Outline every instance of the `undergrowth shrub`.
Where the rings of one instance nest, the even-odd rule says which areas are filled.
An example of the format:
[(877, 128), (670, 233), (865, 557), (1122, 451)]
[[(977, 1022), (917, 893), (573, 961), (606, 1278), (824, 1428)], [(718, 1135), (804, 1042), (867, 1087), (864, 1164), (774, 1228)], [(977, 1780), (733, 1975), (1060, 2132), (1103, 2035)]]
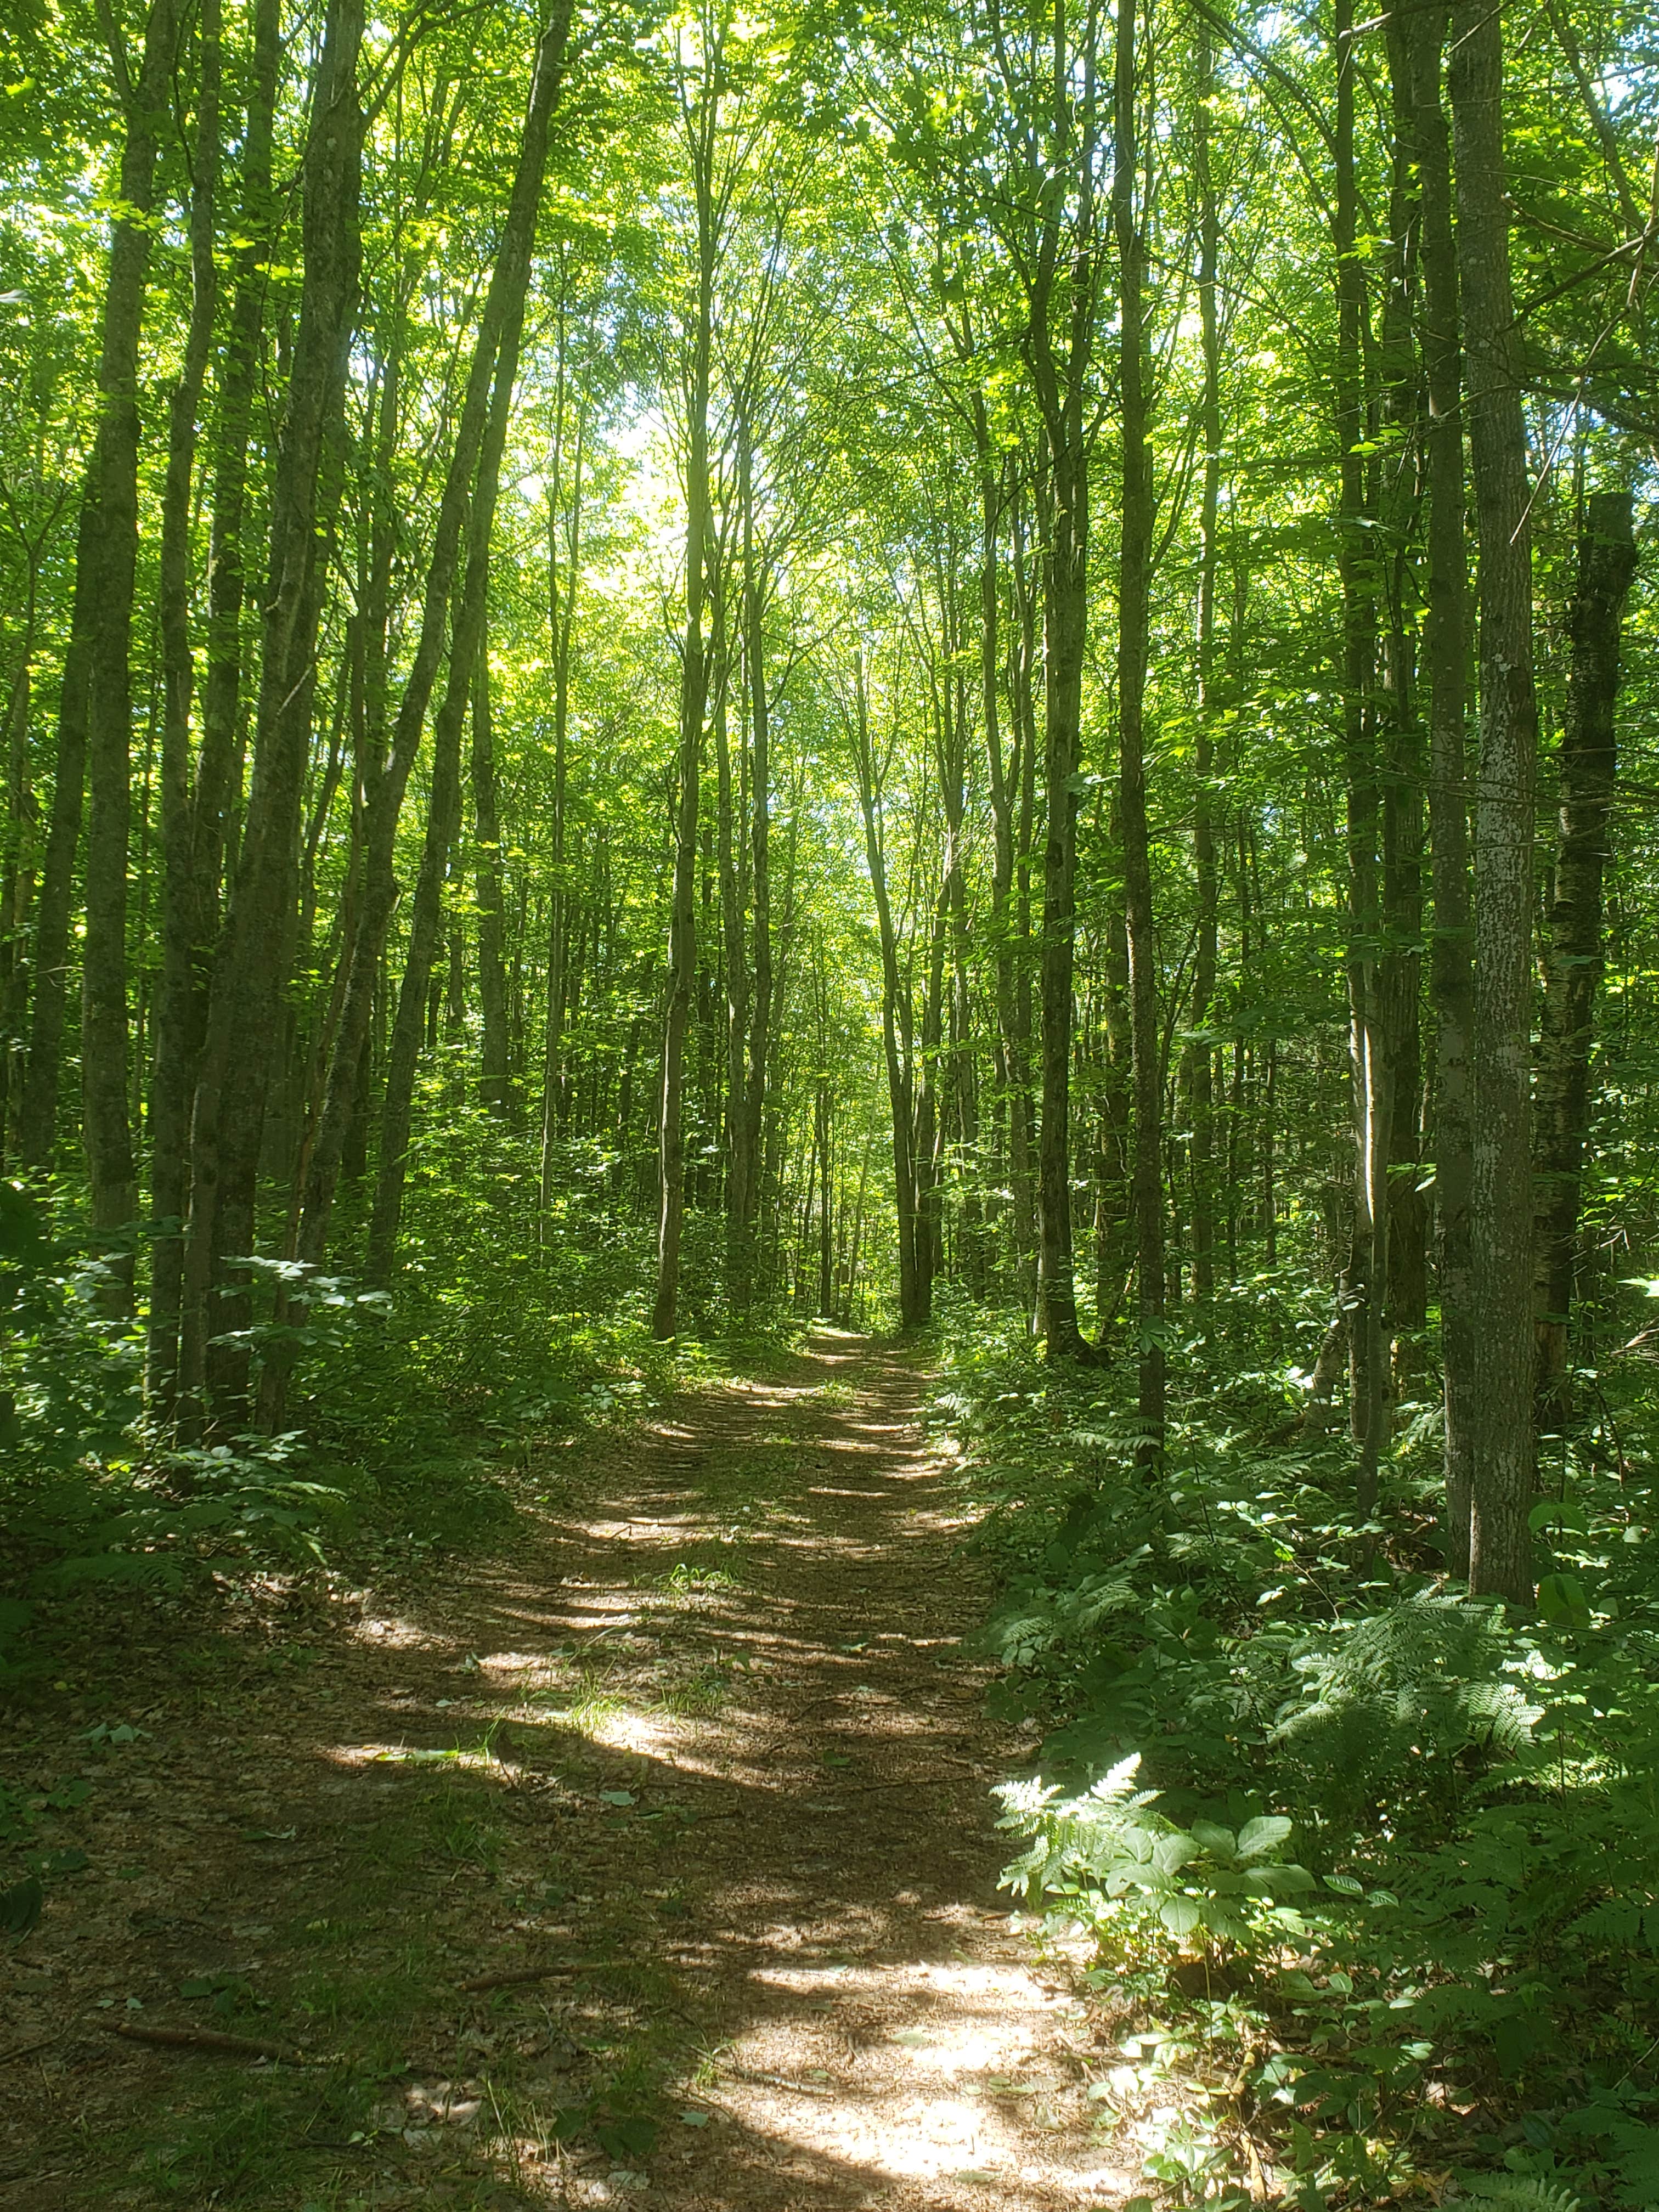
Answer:
[(1569, 1438), (1533, 1520), (1543, 1570), (1533, 1618), (1468, 1600), (1441, 1571), (1438, 1436), (1427, 1417), (1402, 1419), (1371, 1522), (1360, 1522), (1344, 1445), (1297, 1427), (1313, 1356), (1310, 1308), (1255, 1294), (1218, 1310), (1170, 1348), (1179, 1389), (1158, 1479), (1139, 1468), (1127, 1373), (1048, 1368), (1018, 1321), (952, 1313), (933, 1418), (958, 1440), (1000, 1593), (984, 1640), (1005, 1668), (994, 1703), (1033, 1738), (1036, 1773), (1004, 1790), (1003, 1821), (1022, 1844), (1005, 1878), (1058, 1924), (1080, 1928), (1095, 1948), (1099, 1986), (1157, 2017), (1166, 2068), (1208, 2082), (1209, 2103), (1148, 2166), (1172, 2203), (1233, 2202), (1245, 2135), (1254, 2135), (1299, 2206), (1361, 2205), (1409, 2188), (1414, 2171), (1486, 2172), (1493, 2203), (1659, 2204), (1659, 1674), (1650, 1470), (1632, 1453), (1639, 1407)]
[[(78, 1595), (178, 1590), (209, 1577), (404, 1561), (498, 1534), (515, 1510), (501, 1468), (591, 1423), (629, 1419), (695, 1361), (696, 1351), (654, 1343), (640, 1299), (639, 1239), (617, 1229), (579, 1179), (540, 1234), (521, 1209), (496, 1208), (493, 1238), (463, 1208), (416, 1206), (410, 1262), (392, 1295), (292, 1261), (252, 1261), (254, 1317), (246, 1336), (256, 1391), (268, 1370), (281, 1375), (283, 1413), (272, 1433), (249, 1431), (185, 1450), (149, 1425), (143, 1394), (144, 1316), (112, 1316), (103, 1264), (76, 1232), (70, 1193), (58, 1216), (13, 1185), (0, 1182), (0, 1683), (40, 1671), (64, 1610)], [(349, 1201), (343, 1210), (345, 1249), (353, 1235)]]

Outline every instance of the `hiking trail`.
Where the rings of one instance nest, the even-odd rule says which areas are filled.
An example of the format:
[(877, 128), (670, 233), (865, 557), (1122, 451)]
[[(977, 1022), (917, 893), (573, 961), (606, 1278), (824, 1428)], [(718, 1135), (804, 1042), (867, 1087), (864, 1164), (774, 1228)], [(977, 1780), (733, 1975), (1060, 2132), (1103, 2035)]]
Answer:
[[(922, 1379), (902, 1353), (825, 1329), (769, 1376), (690, 1389), (642, 1427), (585, 1438), (526, 1470), (538, 1499), (504, 1559), (461, 1562), (310, 1623), (304, 1664), (243, 1665), (147, 1710), (139, 1739), (88, 1768), (88, 1873), (64, 1888), (9, 1964), (8, 2048), (46, 2040), (10, 2067), (0, 2204), (234, 2203), (329, 2206), (653, 2203), (684, 2211), (1042, 2212), (1132, 2195), (1134, 2179), (1091, 2129), (1088, 2081), (1109, 2063), (1067, 1984), (1011, 1925), (991, 1785), (1030, 1749), (982, 1710), (987, 1670), (962, 1650), (986, 1603), (957, 1485), (919, 1426)], [(119, 2039), (109, 2028), (191, 2025), (267, 2040), (375, 2083), (368, 2124), (349, 2129), (328, 2072)], [(264, 2165), (250, 2161), (248, 2112), (279, 2115)], [(32, 1749), (44, 1779), (53, 1768), (51, 1721)]]

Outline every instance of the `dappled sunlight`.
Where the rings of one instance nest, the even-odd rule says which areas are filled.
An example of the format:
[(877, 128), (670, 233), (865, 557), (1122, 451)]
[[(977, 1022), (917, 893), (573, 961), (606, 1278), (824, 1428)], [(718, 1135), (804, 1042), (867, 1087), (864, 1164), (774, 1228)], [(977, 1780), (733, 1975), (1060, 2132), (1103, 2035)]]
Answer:
[(447, 1639), (405, 1618), (366, 1615), (353, 1624), (349, 1632), (356, 1640), (383, 1649), (429, 1651), (447, 1649)]
[[(696, 1923), (665, 1938), (683, 1983), (731, 2022), (716, 2079), (696, 2092), (738, 2133), (737, 2142), (698, 2136), (676, 2154), (700, 2203), (841, 2203), (873, 2191), (883, 2202), (1029, 2208), (1109, 2199), (1130, 2184), (1093, 2148), (1074, 2063), (1056, 2069), (1050, 2047), (1072, 2001), (1035, 1978), (1004, 1915), (980, 1902), (998, 1848), (988, 1829), (988, 1774), (976, 1753), (983, 1725), (963, 1716), (960, 1640), (912, 1584), (908, 1558), (936, 1557), (965, 1518), (886, 1387), (730, 1385), (699, 1394), (701, 1421), (656, 1425), (661, 1457), (638, 1470), (658, 1486), (560, 1525), (581, 1553), (535, 1611), (550, 1632), (567, 1638), (529, 1710), (635, 1762), (629, 1790), (644, 1809), (689, 1789), (704, 1899)], [(708, 1711), (673, 1711), (683, 1648), (720, 1669)], [(955, 1894), (953, 1869), (973, 1865), (978, 1899)], [(755, 1437), (756, 1419), (789, 1425)]]
[[(398, 2016), (387, 1958), (420, 1936), (451, 2011), (433, 2052), (384, 2093), (374, 2124), (411, 2172), (511, 2174), (524, 2202), (570, 2206), (634, 2202), (627, 2171), (586, 2145), (557, 2142), (554, 2116), (625, 2069), (653, 2112), (652, 2148), (633, 2158), (655, 2202), (690, 2212), (1050, 2212), (1133, 2193), (1098, 2149), (1070, 1992), (1034, 1966), (994, 1887), (1001, 1854), (989, 1785), (1021, 1748), (990, 1731), (974, 1698), (984, 1673), (959, 1641), (976, 1602), (953, 1535), (963, 1517), (908, 1417), (915, 1380), (898, 1363), (867, 1358), (854, 1388), (823, 1378), (858, 1356), (846, 1339), (799, 1366), (800, 1382), (723, 1383), (690, 1392), (652, 1430), (599, 1441), (586, 1510), (569, 1486), (532, 1516), (533, 1539), (510, 1556), (411, 1590), (341, 1626), (358, 1676), (349, 1704), (331, 1686), (298, 1702), (239, 1877), (238, 1923), (293, 1917), (258, 1893), (293, 1868), (321, 2039), (347, 1985)], [(325, 1894), (351, 1869), (353, 1911), (313, 1900), (307, 1886), (320, 1864)]]

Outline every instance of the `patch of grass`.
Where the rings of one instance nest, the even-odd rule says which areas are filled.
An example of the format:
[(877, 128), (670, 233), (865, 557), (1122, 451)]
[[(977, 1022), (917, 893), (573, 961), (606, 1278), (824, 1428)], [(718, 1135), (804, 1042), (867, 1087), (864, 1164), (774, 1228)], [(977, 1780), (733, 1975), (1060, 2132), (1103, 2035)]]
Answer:
[(695, 2064), (689, 2078), (689, 2086), (696, 2090), (711, 2091), (720, 2084), (724, 2069), (732, 2059), (736, 2046), (730, 2039), (699, 2046), (695, 2054)]
[(483, 1805), (453, 1790), (434, 1796), (426, 1807), (425, 1824), (429, 1843), (441, 1856), (457, 1864), (476, 1864), (493, 1874), (497, 1870), (506, 1839), (505, 1830)]
[(626, 1699), (613, 1692), (589, 1686), (577, 1690), (574, 1695), (565, 1691), (551, 1691), (541, 1693), (547, 1701), (547, 1717), (577, 1733), (591, 1736), (608, 1722), (622, 1717), (632, 1710)]
[(409, 1942), (392, 1958), (363, 1954), (374, 1931), (365, 1922), (333, 1919), (325, 1923), (331, 1947), (349, 1948), (357, 1963), (320, 1966), (299, 1977), (294, 1988), (296, 2008), (324, 2031), (336, 2036), (352, 2029), (354, 2047), (364, 2048), (364, 2033), (384, 2022), (394, 2023), (398, 2030), (386, 2051), (404, 2039), (404, 2023), (428, 2000), (444, 1968), (439, 1957), (426, 1943)]
[(671, 1684), (656, 1697), (656, 1710), (678, 1717), (706, 1717), (720, 1711), (731, 1696), (730, 1672), (723, 1663), (713, 1662)]
[(733, 1568), (727, 1557), (731, 1547), (710, 1541), (693, 1547), (670, 1569), (655, 1573), (646, 1581), (642, 1587), (661, 1595), (683, 1597), (723, 1591), (734, 1591), (743, 1587), (743, 1578)]

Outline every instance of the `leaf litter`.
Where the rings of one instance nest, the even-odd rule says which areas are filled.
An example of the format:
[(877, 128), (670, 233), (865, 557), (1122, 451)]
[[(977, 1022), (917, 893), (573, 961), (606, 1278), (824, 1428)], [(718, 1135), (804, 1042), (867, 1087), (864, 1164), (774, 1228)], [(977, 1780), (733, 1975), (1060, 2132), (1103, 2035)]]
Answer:
[[(903, 1357), (825, 1331), (798, 1360), (689, 1393), (645, 1429), (592, 1438), (565, 1462), (551, 1500), (525, 1503), (503, 1552), (365, 1589), (278, 1588), (208, 1620), (106, 1622), (65, 1667), (69, 1686), (14, 1717), (0, 1785), (70, 1791), (40, 1817), (45, 1844), (71, 1859), (21, 1900), (0, 1961), (15, 2065), (0, 2122), (0, 2173), (27, 2179), (32, 2212), (97, 2205), (565, 2206), (638, 2198), (694, 2212), (786, 2212), (868, 2203), (902, 2212), (1025, 2212), (1132, 2194), (1132, 2178), (1103, 2163), (1087, 2093), (1088, 2030), (1063, 1978), (1038, 1970), (999, 1904), (993, 1782), (1030, 1747), (980, 1713), (961, 1639), (984, 1612), (956, 1492), (916, 1427), (921, 1378)], [(825, 1768), (851, 1768), (835, 1800), (821, 1796)]]

